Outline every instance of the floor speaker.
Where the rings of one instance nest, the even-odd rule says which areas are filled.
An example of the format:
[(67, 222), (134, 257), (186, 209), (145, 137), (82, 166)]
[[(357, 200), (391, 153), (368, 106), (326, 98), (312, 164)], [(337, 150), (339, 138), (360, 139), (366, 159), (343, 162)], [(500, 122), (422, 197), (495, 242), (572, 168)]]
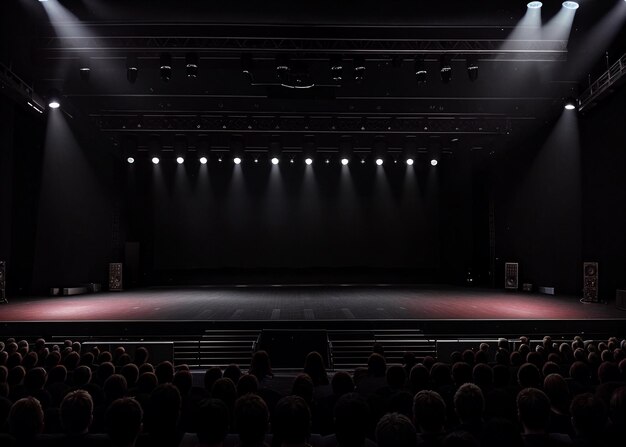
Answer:
[(514, 290), (518, 290), (519, 280), (519, 263), (507, 262), (505, 265), (505, 289)]
[(5, 261), (0, 261), (0, 303), (6, 303), (8, 302), (6, 296), (6, 265)]
[(109, 291), (123, 291), (123, 279), (122, 275), (123, 265), (122, 263), (109, 263)]
[(592, 302), (599, 302), (598, 284), (598, 262), (584, 262), (583, 269), (583, 301)]

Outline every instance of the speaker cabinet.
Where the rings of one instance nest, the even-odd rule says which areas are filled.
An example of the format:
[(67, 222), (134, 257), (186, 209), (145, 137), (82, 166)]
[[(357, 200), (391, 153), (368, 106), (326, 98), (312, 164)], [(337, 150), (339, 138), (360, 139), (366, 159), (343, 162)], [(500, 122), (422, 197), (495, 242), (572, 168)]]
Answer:
[(510, 290), (517, 290), (519, 285), (519, 263), (507, 262), (505, 265), (505, 289)]
[(0, 261), (0, 303), (6, 303), (8, 302), (6, 296), (6, 265), (5, 261)]
[(109, 263), (109, 291), (123, 291), (123, 278), (122, 274), (123, 268), (123, 263)]
[(584, 262), (583, 269), (583, 300), (590, 302), (599, 302), (598, 283), (598, 262)]

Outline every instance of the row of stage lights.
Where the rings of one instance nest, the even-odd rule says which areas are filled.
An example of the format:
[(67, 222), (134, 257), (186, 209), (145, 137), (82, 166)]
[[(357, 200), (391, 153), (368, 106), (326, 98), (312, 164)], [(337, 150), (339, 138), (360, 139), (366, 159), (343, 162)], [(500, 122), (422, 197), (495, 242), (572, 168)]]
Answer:
[[(235, 165), (239, 165), (243, 163), (243, 159), (240, 157), (233, 157), (232, 161)], [(209, 161), (207, 157), (202, 156), (197, 159), (202, 165), (206, 165)], [(160, 157), (154, 156), (150, 159), (154, 165), (158, 165), (161, 161)], [(377, 166), (382, 166), (384, 163), (384, 158), (378, 157), (374, 161)], [(341, 165), (346, 166), (350, 163), (350, 159), (345, 157), (340, 159)], [(405, 161), (406, 165), (411, 166), (415, 165), (415, 159), (411, 158), (407, 158)], [(274, 157), (270, 159), (271, 165), (278, 165), (280, 161), (279, 157)], [(313, 158), (309, 157), (304, 159), (304, 163), (308, 166), (312, 165), (314, 162)], [(128, 164), (133, 164), (137, 161), (134, 156), (129, 156), (126, 160)], [(181, 165), (185, 163), (185, 158), (181, 156), (176, 158), (177, 164)], [(439, 162), (438, 158), (431, 158), (430, 163), (431, 166), (437, 166)], [(331, 163), (331, 158), (325, 158), (323, 163), (327, 165)], [(254, 157), (253, 163), (258, 164), (261, 160), (257, 157)], [(220, 156), (217, 162), (222, 163), (226, 161), (223, 157)], [(359, 160), (360, 164), (365, 164), (366, 162), (365, 158)], [(295, 164), (295, 159), (291, 158), (289, 161), (290, 164)], [(396, 164), (400, 161), (394, 159), (393, 163)]]

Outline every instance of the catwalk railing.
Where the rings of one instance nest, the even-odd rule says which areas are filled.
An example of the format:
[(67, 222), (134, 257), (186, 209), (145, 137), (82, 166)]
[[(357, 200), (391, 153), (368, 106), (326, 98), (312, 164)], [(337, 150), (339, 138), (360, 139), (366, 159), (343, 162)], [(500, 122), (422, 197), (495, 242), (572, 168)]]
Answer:
[(582, 93), (579, 99), (579, 110), (582, 111), (595, 105), (597, 101), (609, 93), (612, 86), (626, 79), (626, 54), (625, 54), (617, 61)]

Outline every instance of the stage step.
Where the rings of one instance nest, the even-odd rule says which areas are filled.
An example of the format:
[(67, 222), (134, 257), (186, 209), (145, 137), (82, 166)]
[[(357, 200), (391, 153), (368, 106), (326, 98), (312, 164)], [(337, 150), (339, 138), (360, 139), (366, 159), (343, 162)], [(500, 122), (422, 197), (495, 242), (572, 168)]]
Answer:
[(412, 352), (417, 357), (436, 356), (436, 341), (425, 338), (422, 332), (418, 330), (373, 330), (371, 331), (330, 331), (328, 335), (330, 340), (332, 356), (332, 367), (337, 370), (350, 369), (367, 365), (367, 359), (372, 352), (375, 344), (381, 345), (388, 364), (402, 364), (404, 352)]

